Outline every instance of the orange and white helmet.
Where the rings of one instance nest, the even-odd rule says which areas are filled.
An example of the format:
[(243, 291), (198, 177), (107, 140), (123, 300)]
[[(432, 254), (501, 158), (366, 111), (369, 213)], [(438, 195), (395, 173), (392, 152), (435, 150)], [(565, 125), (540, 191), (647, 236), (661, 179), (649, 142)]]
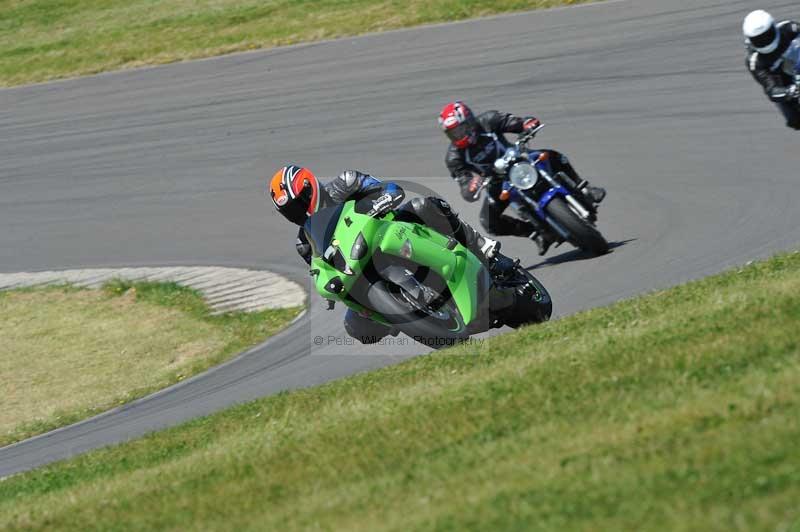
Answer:
[(273, 175), (269, 185), (271, 199), (277, 210), (290, 221), (298, 225), (303, 225), (307, 219), (318, 210), (320, 203), (320, 188), (319, 181), (309, 169), (293, 165), (287, 165), (280, 169)]

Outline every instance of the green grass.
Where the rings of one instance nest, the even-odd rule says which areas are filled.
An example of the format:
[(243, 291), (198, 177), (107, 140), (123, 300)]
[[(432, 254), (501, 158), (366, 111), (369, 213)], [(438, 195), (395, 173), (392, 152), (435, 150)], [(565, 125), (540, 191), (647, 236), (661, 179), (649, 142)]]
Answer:
[(172, 283), (135, 283), (114, 280), (101, 291), (62, 287), (37, 288), (0, 292), (0, 317), (3, 354), (0, 358), (0, 396), (4, 399), (0, 413), (0, 446), (71, 423), (148, 394), (204, 370), (261, 341), (279, 330), (298, 314), (299, 309), (270, 310), (254, 313), (235, 313), (213, 316), (198, 292)]
[(263, 399), (120, 446), (103, 449), (0, 482), (0, 528), (77, 530), (156, 529), (294, 530), (299, 529), (379, 530), (797, 530), (800, 523), (800, 327), (800, 254), (794, 253), (693, 283), (498, 337), (483, 344), (459, 347), (318, 387)]
[(583, 0), (296, 0), (0, 0), (0, 87), (146, 65), (158, 64), (260, 48), (270, 47), (431, 23), (463, 19), (498, 13), (579, 3)]

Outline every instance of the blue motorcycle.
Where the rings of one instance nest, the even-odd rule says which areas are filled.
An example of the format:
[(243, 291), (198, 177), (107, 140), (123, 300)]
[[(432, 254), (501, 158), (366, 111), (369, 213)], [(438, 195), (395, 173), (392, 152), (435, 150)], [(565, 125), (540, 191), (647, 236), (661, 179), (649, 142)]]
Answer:
[(597, 215), (596, 206), (583, 195), (582, 190), (587, 184), (586, 180), (577, 183), (564, 172), (554, 173), (550, 160), (551, 152), (544, 150), (530, 150), (527, 143), (545, 126), (541, 124), (535, 128), (519, 136), (514, 145), (507, 148), (503, 156), (494, 161), (495, 175), (486, 178), (476, 193), (476, 198), (485, 187), (496, 180), (502, 180), (502, 190), (500, 198), (507, 201), (521, 219), (528, 221), (535, 219), (541, 222), (551, 231), (557, 246), (566, 241), (584, 251), (594, 254), (603, 254), (609, 251), (608, 243), (596, 227)]
[(784, 73), (793, 78), (795, 84), (800, 84), (800, 37), (796, 37), (792, 42), (782, 56), (782, 69)]

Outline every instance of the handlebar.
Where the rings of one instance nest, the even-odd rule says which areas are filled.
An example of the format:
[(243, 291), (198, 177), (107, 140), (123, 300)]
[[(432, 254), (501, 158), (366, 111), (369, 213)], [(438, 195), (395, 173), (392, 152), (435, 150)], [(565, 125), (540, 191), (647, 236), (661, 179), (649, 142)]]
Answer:
[(545, 123), (540, 123), (538, 126), (520, 135), (517, 139), (516, 144), (521, 146), (525, 144), (533, 138), (540, 131), (545, 127)]
[[(538, 126), (518, 136), (515, 144), (518, 149), (532, 139), (545, 127), (545, 123), (540, 123)], [(488, 186), (497, 176), (487, 176), (482, 182), (473, 195), (473, 199), (475, 200), (479, 199), (482, 190)]]
[(489, 176), (484, 178), (480, 185), (473, 195), (473, 199), (475, 200), (479, 199), (481, 193), (493, 180), (498, 179), (496, 176)]
[(372, 208), (366, 213), (367, 216), (374, 217), (382, 216), (394, 208), (394, 203), (399, 199), (389, 194), (384, 194), (373, 202)]

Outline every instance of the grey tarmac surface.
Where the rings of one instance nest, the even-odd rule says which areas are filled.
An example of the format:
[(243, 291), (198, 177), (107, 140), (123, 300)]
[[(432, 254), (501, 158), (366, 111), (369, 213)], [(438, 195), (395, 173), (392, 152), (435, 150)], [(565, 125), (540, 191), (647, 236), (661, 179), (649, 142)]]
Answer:
[[(207, 265), (261, 267), (306, 283), (305, 267), (292, 250), (295, 232), (265, 204), (264, 177), (289, 160), (306, 165), (321, 175), (334, 175), (345, 168), (358, 168), (380, 176), (437, 176), (417, 180), (448, 198), (469, 222), (477, 224), (479, 205), (463, 203), (442, 165), (446, 141), (436, 127), (436, 114), (446, 101), (460, 97), (479, 110), (498, 108), (520, 114), (533, 113), (548, 124), (538, 141), (568, 154), (581, 174), (610, 191), (600, 216), (600, 230), (617, 245), (611, 254), (589, 260), (562, 246), (542, 260), (524, 239), (503, 239), (505, 252), (520, 256), (551, 291), (558, 316), (694, 279), (799, 244), (800, 224), (797, 133), (790, 131), (745, 70), (740, 21), (753, 5), (747, 0), (625, 0), (602, 4), (520, 14), (273, 50), (0, 91), (0, 272), (149, 265)], [(309, 315), (277, 338), (202, 376), (88, 421), (0, 450), (0, 476), (143, 434), (242, 401), (394, 363), (427, 350), (412, 344), (364, 348), (345, 344), (341, 309), (328, 314), (320, 298), (311, 294)], [(766, 0), (759, 5), (780, 15), (798, 16), (794, 2)]]

